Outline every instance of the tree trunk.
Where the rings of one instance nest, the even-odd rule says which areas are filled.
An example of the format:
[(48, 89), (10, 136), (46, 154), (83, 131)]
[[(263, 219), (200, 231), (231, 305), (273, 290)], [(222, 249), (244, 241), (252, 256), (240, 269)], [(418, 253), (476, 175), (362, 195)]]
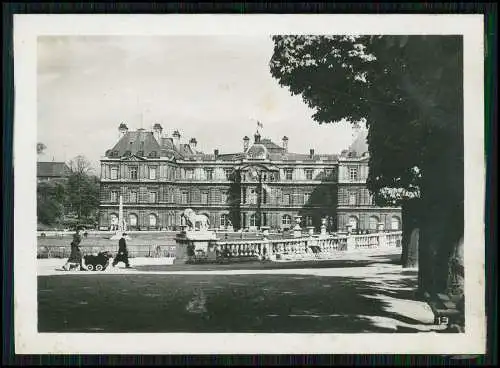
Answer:
[(402, 238), (402, 252), (401, 263), (403, 268), (418, 268), (418, 253), (419, 231), (419, 222), (418, 218), (420, 215), (418, 211), (418, 202), (415, 200), (411, 200), (403, 205), (402, 212), (402, 218), (403, 222), (402, 231), (403, 231)]
[(414, 228), (411, 232), (408, 246), (407, 247), (407, 254), (405, 262), (403, 265), (403, 268), (418, 268), (418, 258), (419, 240), (420, 228)]

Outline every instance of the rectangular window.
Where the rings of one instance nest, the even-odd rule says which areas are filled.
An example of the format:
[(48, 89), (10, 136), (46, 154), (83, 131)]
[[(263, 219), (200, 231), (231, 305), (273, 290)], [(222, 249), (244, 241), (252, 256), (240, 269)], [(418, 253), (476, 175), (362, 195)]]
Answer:
[(132, 166), (130, 167), (129, 168), (129, 173), (130, 179), (132, 179), (136, 180), (138, 177), (138, 167), (136, 166)]
[(181, 203), (186, 204), (188, 203), (188, 192), (182, 192), (181, 195)]
[(114, 166), (112, 167), (111, 168), (111, 179), (115, 180), (118, 179), (118, 167)]
[(355, 193), (349, 193), (349, 205), (351, 206), (355, 206), (357, 203), (356, 197), (357, 197)]
[(290, 194), (284, 194), (283, 197), (283, 204), (285, 205), (289, 205), (290, 203)]
[(137, 192), (134, 191), (130, 192), (130, 194), (129, 201), (132, 202), (137, 202)]
[(330, 180), (331, 180), (332, 176), (332, 169), (326, 169), (324, 170), (325, 172), (325, 179)]
[(156, 203), (156, 192), (149, 192), (149, 202), (152, 203)]
[(208, 193), (206, 192), (202, 192), (201, 195), (201, 200), (202, 204), (208, 204)]
[(308, 193), (304, 193), (304, 197), (303, 195), (304, 200), (304, 204), (308, 204), (310, 199), (310, 194)]
[(191, 180), (193, 179), (194, 173), (193, 169), (186, 169), (185, 172), (185, 176), (187, 180)]
[(213, 180), (213, 169), (205, 169), (206, 179), (209, 180)]
[(227, 192), (223, 191), (221, 193), (221, 201), (222, 203), (226, 203), (227, 201)]
[(110, 198), (111, 202), (118, 202), (118, 192), (116, 191), (112, 191), (110, 194)]
[(305, 170), (306, 176), (306, 180), (312, 180), (313, 178), (313, 170), (309, 169), (307, 169)]
[(225, 169), (224, 172), (225, 170), (225, 174), (226, 180), (231, 180), (232, 173), (232, 169)]
[(349, 168), (349, 176), (350, 180), (352, 180), (353, 181), (358, 179), (358, 172), (357, 168)]
[(154, 180), (156, 180), (156, 167), (149, 167), (149, 179)]
[(285, 176), (286, 180), (292, 180), (292, 174), (293, 170), (291, 169), (286, 169), (285, 172)]

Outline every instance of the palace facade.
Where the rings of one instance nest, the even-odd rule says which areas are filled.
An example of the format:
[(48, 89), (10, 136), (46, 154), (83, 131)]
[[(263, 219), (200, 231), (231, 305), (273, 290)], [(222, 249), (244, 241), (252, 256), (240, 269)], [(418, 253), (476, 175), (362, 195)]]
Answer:
[(119, 202), (122, 197), (124, 218), (130, 230), (177, 230), (182, 223), (181, 213), (187, 208), (208, 215), (211, 228), (255, 229), (263, 226), (283, 230), (293, 228), (295, 215), (301, 215), (303, 226), (320, 227), (322, 218), (326, 218), (329, 231), (345, 230), (349, 224), (355, 229), (375, 231), (380, 222), (387, 229), (401, 229), (401, 208), (376, 207), (366, 186), (368, 171), (368, 148), (366, 142), (366, 132), (362, 132), (349, 148), (340, 155), (330, 154), (317, 154), (313, 148), (308, 154), (288, 152), (288, 139), (285, 135), (279, 144), (261, 136), (257, 130), (252, 140), (245, 136), (242, 140), (242, 150), (236, 153), (224, 153), (216, 149), (211, 153), (203, 153), (197, 149), (197, 139), (191, 138), (188, 143), (181, 142), (181, 134), (176, 129), (171, 136), (164, 136), (162, 126), (156, 123), (151, 131), (143, 130), (129, 131), (125, 124), (120, 124), (118, 142), (101, 158), (101, 184), (99, 225), (102, 230), (118, 223)]

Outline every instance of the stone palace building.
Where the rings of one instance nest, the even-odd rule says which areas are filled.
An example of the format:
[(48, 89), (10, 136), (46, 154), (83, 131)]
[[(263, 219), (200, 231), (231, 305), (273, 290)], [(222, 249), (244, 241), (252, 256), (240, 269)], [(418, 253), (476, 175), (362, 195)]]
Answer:
[(329, 231), (344, 231), (349, 223), (354, 230), (375, 231), (379, 223), (383, 223), (386, 229), (401, 229), (401, 208), (375, 207), (366, 185), (368, 170), (368, 149), (365, 130), (361, 132), (348, 149), (339, 154), (318, 154), (311, 148), (309, 153), (293, 153), (288, 151), (288, 139), (285, 135), (279, 144), (261, 136), (257, 130), (252, 140), (246, 136), (242, 139), (241, 152), (224, 153), (216, 149), (211, 153), (199, 152), (196, 138), (191, 138), (188, 143), (183, 143), (179, 131), (175, 130), (171, 136), (164, 135), (161, 125), (156, 123), (151, 131), (140, 129), (131, 132), (123, 122), (119, 127), (120, 136), (117, 143), (101, 158), (101, 184), (99, 225), (102, 230), (118, 223), (119, 201), (122, 196), (124, 218), (130, 230), (177, 230), (182, 223), (181, 213), (187, 208), (208, 215), (211, 228), (226, 229), (231, 225), (235, 230), (240, 228), (252, 230), (264, 226), (274, 229), (287, 230), (295, 225), (295, 216), (300, 214), (303, 227), (312, 226), (320, 228), (322, 218), (326, 218)]

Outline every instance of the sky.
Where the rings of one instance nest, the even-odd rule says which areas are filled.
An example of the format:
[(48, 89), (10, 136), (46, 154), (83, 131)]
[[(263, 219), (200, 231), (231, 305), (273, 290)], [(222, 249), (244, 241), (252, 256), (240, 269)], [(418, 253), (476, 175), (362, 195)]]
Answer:
[(181, 141), (187, 142), (193, 137), (197, 139), (199, 149), (208, 153), (218, 148), (221, 154), (242, 151), (242, 138), (246, 135), (252, 138), (256, 128), (256, 119), (262, 123), (261, 135), (281, 144), (282, 135), (289, 137), (289, 152), (307, 153), (311, 147), (318, 153), (338, 153), (349, 146), (353, 132), (349, 124), (345, 122), (321, 125), (311, 119), (314, 110), (309, 109), (299, 96), (293, 96), (272, 77), (269, 70), (269, 61), (273, 52), (273, 43), (269, 36), (239, 36), (44, 36), (38, 38), (37, 83), (37, 139), (48, 147), (38, 159), (42, 161), (67, 161), (78, 155), (84, 155), (95, 168), (99, 168), (99, 160), (118, 140), (118, 125), (124, 121), (131, 131), (140, 128), (151, 129), (154, 123), (160, 123), (169, 137), (176, 128), (181, 134)]

